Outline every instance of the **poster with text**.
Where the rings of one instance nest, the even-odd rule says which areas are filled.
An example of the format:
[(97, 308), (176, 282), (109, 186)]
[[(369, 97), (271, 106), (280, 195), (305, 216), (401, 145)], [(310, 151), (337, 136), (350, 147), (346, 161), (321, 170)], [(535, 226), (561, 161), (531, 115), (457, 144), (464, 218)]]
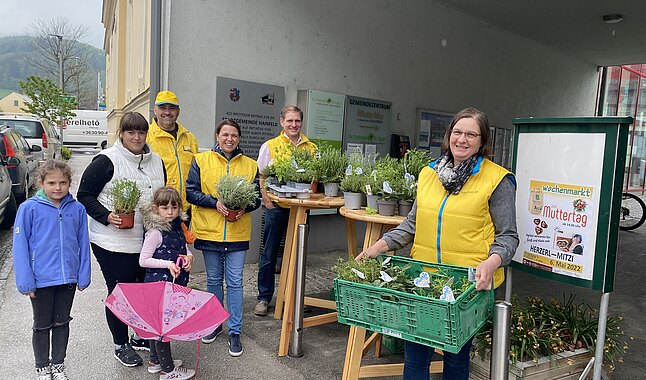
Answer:
[(281, 130), (280, 121), (280, 111), (285, 104), (285, 92), (284, 87), (217, 76), (216, 83), (216, 126), (221, 120), (228, 119), (233, 120), (239, 124), (242, 132), (239, 146), (247, 156), (256, 159), (261, 145), (266, 141), (278, 135)]
[(312, 90), (307, 90), (307, 103), (304, 109), (305, 113), (304, 117), (305, 121), (303, 131), (307, 135), (309, 139), (314, 141), (318, 144), (324, 144), (336, 148), (341, 149), (343, 134), (343, 124), (345, 100), (345, 95)]
[(344, 132), (344, 142), (346, 145), (354, 143), (361, 144), (375, 144), (377, 152), (381, 155), (388, 155), (390, 146), (391, 120), (391, 102), (352, 96), (346, 96)]
[(520, 243), (513, 260), (534, 268), (573, 278), (591, 281), (594, 273), (601, 181), (601, 172), (598, 168), (602, 167), (605, 138), (604, 134), (569, 134), (524, 133), (519, 135), (516, 178), (518, 187), (516, 198), (517, 225)]

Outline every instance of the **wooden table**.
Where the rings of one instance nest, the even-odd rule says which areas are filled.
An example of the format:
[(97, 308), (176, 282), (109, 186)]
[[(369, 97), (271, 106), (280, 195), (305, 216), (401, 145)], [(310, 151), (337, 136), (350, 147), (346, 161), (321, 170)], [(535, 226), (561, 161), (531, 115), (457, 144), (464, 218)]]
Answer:
[[(268, 194), (270, 199), (290, 205), (290, 212), (285, 241), (285, 248), (283, 256), (274, 316), (275, 319), (282, 319), (282, 325), (278, 356), (287, 356), (294, 317), (294, 302), (296, 267), (295, 253), (297, 252), (297, 229), (299, 224), (305, 224), (307, 220), (307, 211), (311, 209), (319, 209), (338, 208), (344, 205), (343, 197), (327, 197), (319, 193), (314, 193), (309, 199), (287, 198), (280, 198), (273, 194)], [(310, 327), (337, 321), (337, 312), (333, 312), (303, 319), (303, 327)], [(336, 305), (335, 301), (310, 297), (305, 297), (304, 304), (321, 308), (336, 310)]]
[[(361, 366), (361, 360), (370, 348), (375, 344), (375, 357), (381, 357), (381, 334), (375, 332), (366, 340), (366, 330), (355, 326), (350, 326), (350, 328), (342, 378), (344, 380), (354, 380), (359, 378), (372, 377), (399, 376), (403, 374), (403, 363)], [(354, 251), (350, 253), (354, 257), (358, 254), (356, 250), (356, 220), (367, 222), (363, 248), (364, 250), (381, 238), (384, 232), (400, 224), (406, 218), (402, 216), (384, 216), (373, 214), (368, 214), (365, 209), (351, 210), (341, 207), (339, 211), (345, 218), (349, 250), (353, 247)], [(430, 368), (431, 373), (441, 373), (443, 369), (443, 362), (432, 362)]]

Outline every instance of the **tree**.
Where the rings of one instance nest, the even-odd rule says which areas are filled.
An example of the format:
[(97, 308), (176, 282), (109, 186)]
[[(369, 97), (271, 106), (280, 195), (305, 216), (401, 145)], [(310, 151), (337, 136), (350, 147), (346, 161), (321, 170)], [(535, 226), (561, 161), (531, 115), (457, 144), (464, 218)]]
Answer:
[(19, 85), (24, 94), (28, 96), (31, 100), (22, 110), (26, 112), (48, 120), (54, 126), (61, 118), (66, 119), (76, 115), (70, 110), (75, 109), (77, 105), (76, 101), (68, 101), (63, 97), (67, 95), (58, 88), (50, 79), (33, 76), (29, 76), (25, 82), (20, 81)]
[[(91, 68), (92, 51), (87, 44), (80, 42), (87, 36), (87, 26), (73, 26), (68, 19), (61, 17), (48, 20), (37, 19), (31, 26), (33, 32), (30, 36), (30, 43), (35, 53), (28, 60), (29, 64), (43, 76), (50, 79), (58, 84), (60, 74), (59, 65), (59, 56), (63, 63), (63, 89), (75, 95), (79, 103), (85, 104), (96, 104), (96, 74)], [(53, 36), (54, 35), (62, 36), (62, 40)]]

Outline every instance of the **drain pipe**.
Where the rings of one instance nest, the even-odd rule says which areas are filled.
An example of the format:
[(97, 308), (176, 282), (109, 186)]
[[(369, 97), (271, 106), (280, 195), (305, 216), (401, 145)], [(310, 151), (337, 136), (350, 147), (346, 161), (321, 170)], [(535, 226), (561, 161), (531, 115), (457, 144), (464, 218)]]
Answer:
[(295, 258), (296, 262), (295, 292), (294, 295), (294, 319), (291, 334), (292, 338), (289, 351), (288, 353), (290, 357), (302, 357), (304, 354), (302, 348), (303, 316), (304, 314), (303, 308), (304, 304), (305, 278), (306, 268), (306, 250), (307, 244), (308, 226), (304, 224), (299, 224), (297, 234), (298, 238), (297, 243), (297, 253)]
[(508, 379), (509, 367), (510, 338), (511, 324), (511, 303), (504, 301), (499, 301), (495, 303), (493, 319), (493, 333), (490, 368), (490, 380), (501, 380)]
[(160, 66), (161, 62), (161, 29), (162, 19), (161, 4), (162, 0), (151, 0), (151, 36), (150, 59), (150, 73), (149, 96), (149, 120), (152, 121), (154, 117), (153, 109), (155, 102), (156, 96), (160, 88), (160, 74), (161, 70)]

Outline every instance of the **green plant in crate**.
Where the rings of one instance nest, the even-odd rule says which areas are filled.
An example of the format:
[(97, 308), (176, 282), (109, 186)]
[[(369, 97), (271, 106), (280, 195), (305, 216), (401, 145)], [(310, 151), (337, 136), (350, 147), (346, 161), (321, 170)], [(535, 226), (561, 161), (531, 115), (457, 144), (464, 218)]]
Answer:
[(109, 202), (112, 206), (112, 211), (116, 214), (132, 214), (135, 210), (138, 204), (141, 194), (141, 192), (136, 182), (128, 179), (123, 178), (113, 181), (112, 187), (109, 193)]
[[(528, 297), (524, 306), (514, 297), (512, 303), (512, 315), (510, 345), (510, 358), (512, 362), (537, 361), (544, 356), (553, 359), (553, 355), (579, 348), (586, 348), (594, 353), (597, 334), (598, 315), (589, 305), (575, 302), (575, 298), (572, 294), (566, 299), (564, 294), (564, 302), (552, 299), (549, 303), (538, 297)], [(611, 315), (607, 320), (606, 336), (604, 347), (604, 360), (612, 369), (615, 361), (621, 362), (628, 347), (620, 324), (623, 318)], [(492, 340), (492, 322), (490, 318), (474, 339), (474, 353), (478, 355), (484, 359), (490, 349)]]

